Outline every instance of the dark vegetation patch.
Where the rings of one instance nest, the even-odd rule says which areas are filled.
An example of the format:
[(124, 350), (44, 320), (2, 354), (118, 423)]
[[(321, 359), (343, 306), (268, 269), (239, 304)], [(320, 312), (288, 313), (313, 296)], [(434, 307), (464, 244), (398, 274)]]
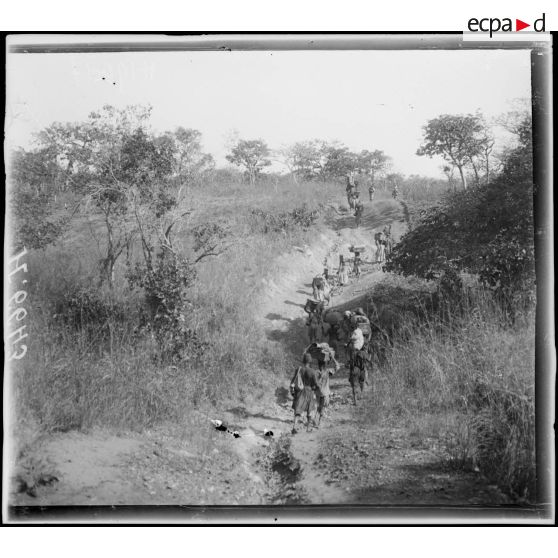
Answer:
[(252, 209), (250, 217), (250, 226), (253, 233), (267, 234), (272, 232), (279, 233), (287, 233), (299, 228), (306, 230), (316, 224), (323, 207), (319, 207), (316, 209), (310, 209), (305, 205), (289, 211), (279, 212), (265, 211), (261, 209)]

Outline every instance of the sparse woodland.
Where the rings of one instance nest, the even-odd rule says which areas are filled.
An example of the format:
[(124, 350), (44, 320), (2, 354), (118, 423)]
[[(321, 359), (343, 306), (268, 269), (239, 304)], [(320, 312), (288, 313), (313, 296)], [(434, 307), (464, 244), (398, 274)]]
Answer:
[[(396, 174), (390, 157), (377, 148), (354, 153), (342, 144), (311, 140), (274, 151), (261, 139), (238, 141), (227, 158), (232, 167), (218, 169), (212, 156), (203, 152), (200, 132), (183, 128), (157, 135), (149, 128), (149, 108), (136, 106), (121, 110), (106, 106), (79, 123), (54, 123), (39, 133), (33, 149), (13, 151), (8, 162), (8, 223), (11, 256), (26, 250), (28, 351), (24, 359), (10, 361), (14, 393), (17, 444), (23, 454), (39, 436), (99, 426), (139, 430), (163, 423), (185, 421), (193, 409), (211, 409), (260, 397), (283, 384), (295, 361), (288, 349), (267, 340), (255, 315), (267, 281), (275, 276), (274, 260), (294, 246), (313, 245), (334, 217), (327, 203), (343, 201), (346, 174), (358, 172), (363, 190), (372, 182), (380, 199), (388, 198), (397, 183), (408, 229), (384, 266), (385, 278), (367, 294), (372, 304), (384, 310), (371, 318), (388, 323), (391, 334), (377, 353), (375, 388), (356, 412), (371, 425), (380, 420), (404, 421), (419, 436), (438, 436), (452, 456), (447, 466), (479, 469), (520, 504), (536, 501), (534, 410), (534, 328), (535, 292), (531, 124), (528, 112), (507, 115), (506, 126), (515, 135), (508, 146), (498, 146), (482, 115), (442, 116), (427, 123), (418, 155), (444, 157), (446, 180)], [(289, 171), (286, 175), (269, 171), (270, 161), (279, 159)]]

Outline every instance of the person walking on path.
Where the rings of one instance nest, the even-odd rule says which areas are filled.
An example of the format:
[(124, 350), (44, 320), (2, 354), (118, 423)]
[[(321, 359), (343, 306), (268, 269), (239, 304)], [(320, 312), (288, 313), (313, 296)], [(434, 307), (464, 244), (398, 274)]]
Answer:
[(327, 332), (327, 341), (329, 346), (334, 350), (335, 354), (339, 354), (339, 343), (341, 340), (341, 333), (342, 335), (341, 328), (342, 319), (340, 317), (339, 322), (331, 323)]
[(351, 330), (349, 340), (347, 345), (349, 361), (353, 361), (355, 354), (363, 348), (364, 344), (364, 336), (363, 331), (359, 327), (357, 321), (352, 316), (350, 324)]
[(319, 389), (316, 370), (311, 367), (312, 358), (310, 354), (305, 353), (303, 357), (303, 365), (297, 369), (291, 381), (290, 390), (294, 398), (293, 403), (294, 419), (292, 433), (297, 434), (297, 419), (305, 413), (307, 417), (307, 432), (311, 431), (311, 423), (317, 424), (312, 419), (312, 415), (316, 412), (317, 406), (315, 391)]
[(391, 226), (392, 228), (391, 222), (390, 224), (385, 226), (383, 230), (384, 238), (384, 255), (387, 256), (391, 253), (393, 242), (392, 243)]
[(364, 347), (365, 341), (363, 332), (356, 320), (353, 319), (352, 324), (353, 330), (348, 344), (349, 358), (349, 383), (351, 384), (353, 395), (353, 402), (356, 406), (356, 386), (359, 385), (362, 394), (367, 377), (366, 365), (362, 355), (360, 352)]
[(312, 343), (318, 343), (321, 339), (321, 333), (323, 325), (321, 317), (316, 310), (309, 315), (307, 322), (309, 342)]
[(364, 337), (363, 332), (360, 328), (356, 319), (353, 317), (351, 320), (352, 331), (349, 342), (349, 348), (355, 353), (359, 351), (363, 348), (364, 344)]
[(338, 274), (339, 283), (342, 287), (343, 286), (347, 285), (349, 281), (349, 272), (348, 267), (344, 259), (340, 266)]
[(385, 258), (385, 250), (387, 238), (384, 232), (378, 232), (375, 234), (376, 254), (376, 262), (383, 262)]
[(312, 281), (313, 298), (318, 301), (323, 302), (325, 297), (325, 280), (323, 275), (319, 275), (314, 277)]
[(361, 268), (362, 260), (361, 260), (359, 252), (355, 252), (353, 267), (353, 272), (355, 276), (358, 280), (361, 274)]
[(364, 209), (364, 207), (363, 203), (359, 200), (356, 204), (354, 213), (356, 226), (359, 229), (360, 225)]
[(346, 189), (347, 201), (350, 208), (351, 206), (351, 201), (353, 196), (354, 182), (354, 181), (351, 175), (347, 175), (347, 180)]

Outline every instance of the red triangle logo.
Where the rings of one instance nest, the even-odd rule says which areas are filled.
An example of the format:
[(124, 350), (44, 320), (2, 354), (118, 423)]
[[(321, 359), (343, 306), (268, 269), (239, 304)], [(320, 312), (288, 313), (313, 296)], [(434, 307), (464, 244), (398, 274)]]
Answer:
[(518, 19), (516, 19), (516, 31), (520, 31), (528, 27), (530, 27), (530, 24), (528, 24)]

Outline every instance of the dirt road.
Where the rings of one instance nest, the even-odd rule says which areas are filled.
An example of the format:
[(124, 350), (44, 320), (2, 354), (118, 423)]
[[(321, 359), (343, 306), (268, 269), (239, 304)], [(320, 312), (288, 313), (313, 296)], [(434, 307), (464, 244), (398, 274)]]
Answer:
[[(363, 420), (370, 400), (365, 397), (356, 408), (352, 404), (347, 368), (342, 368), (331, 380), (331, 403), (320, 429), (291, 435), (292, 413), (288, 382), (294, 370), (287, 370), (274, 393), (248, 407), (240, 406), (221, 412), (218, 418), (240, 433), (239, 439), (208, 427), (209, 417), (200, 412), (191, 425), (166, 425), (142, 434), (95, 432), (62, 434), (44, 441), (37, 449), (36, 468), (47, 467), (56, 474), (57, 480), (33, 493), (23, 492), (13, 497), (13, 503), (20, 505), (149, 504), (345, 504), (457, 506), (495, 505), (505, 503), (505, 498), (478, 473), (448, 469), (443, 443), (434, 436), (426, 437), (396, 423)], [(374, 245), (373, 234), (391, 222), (395, 240), (405, 231), (404, 213), (400, 204), (391, 200), (381, 200), (367, 205), (361, 226), (355, 229), (353, 217), (341, 214), (311, 246), (295, 247), (276, 262), (278, 273), (267, 282), (259, 318), (269, 340), (299, 360), (307, 341), (303, 306), (311, 291), (310, 281), (321, 269), (326, 255), (336, 261), (340, 253), (349, 256), (348, 247), (352, 244), (366, 245), (364, 273), (332, 301), (334, 306), (355, 307), (360, 296), (383, 275), (379, 264), (373, 263)], [(382, 374), (372, 373), (366, 392), (371, 393)], [(265, 430), (273, 432), (273, 436), (264, 436)]]
[[(491, 486), (476, 472), (450, 470), (440, 440), (417, 435), (413, 432), (396, 424), (382, 423), (372, 425), (362, 417), (369, 400), (360, 401), (357, 409), (353, 407), (347, 369), (343, 367), (331, 380), (331, 405), (320, 429), (307, 432), (303, 429), (290, 438), (290, 450), (297, 473), (296, 482), (288, 474), (285, 482), (291, 485), (288, 493), (297, 503), (320, 504), (338, 504), (471, 506), (500, 504), (507, 501), (495, 486)], [(400, 204), (389, 199), (366, 205), (361, 227), (357, 229), (351, 216), (339, 216), (331, 233), (322, 236), (316, 244), (308, 249), (285, 256), (280, 280), (271, 286), (263, 314), (269, 339), (281, 343), (285, 351), (291, 351), (298, 359), (308, 343), (304, 323), (306, 315), (303, 310), (304, 301), (311, 296), (310, 279), (319, 272), (325, 255), (337, 260), (338, 254), (350, 255), (348, 249), (351, 244), (364, 245), (366, 255), (363, 275), (357, 280), (353, 279), (340, 296), (334, 297), (332, 305), (344, 309), (361, 305), (359, 299), (383, 274), (380, 264), (373, 263), (375, 251), (373, 235), (387, 224), (392, 224), (393, 235), (396, 241), (406, 228), (404, 211)], [(292, 419), (291, 400), (284, 395), (275, 402), (273, 410), (267, 409), (268, 419), (259, 426), (289, 435)], [(372, 373), (366, 392), (372, 390), (378, 374)], [(276, 415), (276, 421), (271, 420), (270, 414)], [(288, 497), (279, 500), (288, 503)]]

